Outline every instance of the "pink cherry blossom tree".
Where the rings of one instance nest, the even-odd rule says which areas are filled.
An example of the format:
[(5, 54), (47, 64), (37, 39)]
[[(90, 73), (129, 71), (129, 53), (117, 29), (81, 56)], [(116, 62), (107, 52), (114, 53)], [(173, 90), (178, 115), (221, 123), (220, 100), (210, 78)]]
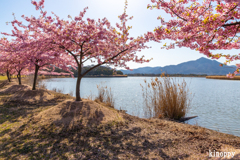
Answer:
[[(206, 0), (202, 1), (188, 0), (182, 0), (178, 1), (174, 0), (151, 0), (152, 4), (147, 7), (151, 9), (155, 8), (164, 10), (167, 13), (171, 15), (172, 19), (165, 21), (163, 17), (159, 16), (158, 19), (161, 20), (162, 26), (160, 26), (155, 29), (155, 33), (162, 39), (170, 39), (176, 41), (176, 42), (169, 45), (165, 45), (164, 48), (170, 49), (176, 46), (181, 47), (187, 47), (196, 50), (205, 55), (213, 59), (217, 59), (221, 57), (225, 57), (226, 59), (225, 65), (229, 62), (240, 59), (240, 54), (236, 55), (213, 54), (212, 51), (215, 50), (223, 50), (240, 49), (240, 39), (239, 35), (240, 31), (240, 11), (239, 0), (227, 0), (223, 1), (217, 0)], [(235, 74), (239, 74), (240, 64), (236, 64), (237, 68), (233, 74), (228, 74), (229, 77), (233, 77)]]
[[(121, 15), (119, 17), (121, 21), (121, 24), (116, 24), (116, 28), (112, 27), (110, 23), (106, 18), (102, 19), (98, 19), (98, 21), (88, 18), (84, 21), (83, 18), (87, 8), (85, 8), (83, 12), (80, 12), (79, 16), (77, 16), (73, 19), (69, 16), (70, 20), (61, 20), (57, 15), (53, 13), (55, 17), (47, 16), (47, 11), (43, 12), (41, 9), (42, 16), (37, 19), (33, 17), (29, 18), (30, 17), (22, 16), (29, 23), (28, 27), (31, 32), (37, 33), (41, 31), (45, 33), (38, 36), (44, 35), (44, 44), (48, 44), (54, 48), (56, 53), (61, 52), (65, 52), (65, 56), (71, 56), (78, 68), (78, 76), (76, 86), (76, 101), (81, 101), (80, 90), (80, 83), (82, 78), (89, 72), (95, 68), (104, 64), (112, 65), (115, 67), (124, 67), (128, 69), (126, 62), (130, 61), (134, 61), (139, 63), (148, 62), (150, 61), (143, 58), (145, 57), (139, 57), (135, 54), (143, 49), (148, 48), (145, 43), (154, 38), (153, 34), (149, 32), (148, 33), (138, 37), (137, 38), (129, 37), (129, 29), (132, 27), (126, 26), (127, 20), (133, 17), (128, 18), (128, 16), (125, 12)], [(83, 72), (83, 65), (88, 61), (93, 62), (93, 66), (87, 70)], [(38, 4), (35, 0), (31, 2), (36, 6), (36, 9), (40, 9), (43, 8), (44, 1), (40, 1)], [(126, 2), (125, 11), (128, 4)]]
[(11, 75), (14, 74), (14, 68), (13, 70), (12, 66), (10, 66), (8, 62), (7, 62), (2, 59), (0, 61), (0, 67), (1, 65), (0, 69), (0, 73), (2, 74), (6, 74), (8, 81), (11, 82)]
[[(18, 80), (20, 85), (22, 84), (21, 81), (21, 73), (24, 72), (24, 74), (27, 74), (30, 69), (29, 61), (28, 60), (24, 54), (22, 54), (21, 50), (19, 50), (18, 46), (20, 43), (15, 40), (12, 40), (11, 42), (5, 39), (5, 40), (0, 42), (1, 46), (1, 50), (2, 52), (1, 57), (1, 61), (8, 65), (8, 68), (13, 68), (14, 71), (17, 75)], [(8, 75), (8, 79), (10, 79), (9, 77)], [(27, 69), (28, 67), (28, 71)]]
[[(11, 61), (13, 65), (14, 64), (18, 63), (18, 65), (14, 67), (18, 72), (28, 66), (28, 70), (29, 69), (35, 68), (34, 75), (33, 87), (32, 90), (36, 90), (36, 85), (37, 77), (39, 70), (47, 70), (48, 68), (46, 67), (55, 67), (55, 66), (63, 69), (70, 72), (68, 73), (71, 74), (73, 73), (70, 70), (68, 65), (70, 64), (69, 62), (71, 61), (69, 57), (66, 57), (66, 54), (62, 55), (62, 51), (55, 49), (56, 47), (52, 43), (48, 43), (47, 38), (47, 34), (39, 30), (35, 30), (35, 32), (31, 32), (30, 27), (31, 26), (28, 26), (22, 25), (22, 23), (16, 20), (15, 20), (11, 22), (11, 23), (14, 28), (12, 31), (12, 34), (6, 33), (1, 33), (8, 36), (12, 36), (16, 39), (11, 41), (16, 41), (18, 42), (14, 44), (14, 46), (10, 44), (9, 45), (5, 45), (6, 50), (4, 51), (7, 53), (16, 53), (15, 58), (14, 58), (10, 56), (9, 61)], [(57, 74), (58, 73), (52, 72), (49, 73), (53, 74)], [(42, 75), (43, 74), (47, 72), (42, 71)], [(18, 77), (20, 78), (19, 74)], [(25, 63), (20, 63), (23, 62)]]
[(0, 67), (1, 65), (0, 69), (0, 73), (5, 74), (5, 72), (9, 82), (11, 82), (11, 75), (15, 73), (15, 71), (12, 65), (11, 64), (10, 62), (9, 64), (9, 59), (10, 55), (5, 51), (5, 46), (6, 46), (8, 42), (6, 38), (1, 38), (0, 41)]

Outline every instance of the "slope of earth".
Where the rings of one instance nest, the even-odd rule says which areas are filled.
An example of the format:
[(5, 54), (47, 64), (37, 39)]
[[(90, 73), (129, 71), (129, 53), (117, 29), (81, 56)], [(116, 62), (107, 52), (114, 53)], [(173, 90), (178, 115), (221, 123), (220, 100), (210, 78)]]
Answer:
[(0, 90), (0, 159), (97, 159), (190, 159), (209, 159), (209, 150), (219, 152), (235, 152), (234, 159), (240, 159), (240, 137), (221, 133), (204, 128), (162, 119), (143, 119), (129, 115), (125, 113), (90, 100), (84, 100), (81, 102), (76, 102), (73, 97), (66, 95), (43, 89), (39, 89), (35, 91), (31, 91), (29, 86), (25, 85), (18, 86), (16, 83), (12, 82), (1, 87)]

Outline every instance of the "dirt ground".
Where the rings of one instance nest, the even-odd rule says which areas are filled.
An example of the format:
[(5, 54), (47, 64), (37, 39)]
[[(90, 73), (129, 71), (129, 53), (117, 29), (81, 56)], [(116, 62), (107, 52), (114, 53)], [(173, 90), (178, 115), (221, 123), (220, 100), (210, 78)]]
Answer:
[[(221, 133), (204, 128), (162, 119), (142, 119), (114, 109), (90, 100), (84, 100), (81, 102), (77, 102), (71, 96), (42, 89), (38, 89), (35, 91), (31, 91), (31, 87), (24, 85), (19, 86), (16, 82), (12, 82), (0, 86), (0, 159), (94, 159), (149, 159), (153, 160), (170, 159), (187, 159), (191, 160), (196, 159), (240, 159), (240, 137)], [(217, 152), (235, 152), (234, 157), (216, 158), (209, 157), (209, 150)]]

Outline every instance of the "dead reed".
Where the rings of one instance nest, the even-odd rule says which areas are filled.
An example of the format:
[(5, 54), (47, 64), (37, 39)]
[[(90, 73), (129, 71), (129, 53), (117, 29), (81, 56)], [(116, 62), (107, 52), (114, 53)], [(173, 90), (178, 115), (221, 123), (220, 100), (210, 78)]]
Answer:
[(47, 89), (47, 85), (44, 83), (40, 83), (39, 80), (37, 84), (38, 88), (44, 89)]
[(73, 97), (73, 91), (71, 90), (69, 94), (69, 95)]
[(110, 87), (109, 89), (107, 86), (103, 86), (100, 84), (101, 85), (97, 85), (98, 90), (98, 94), (96, 98), (95, 97), (95, 101), (99, 101), (106, 104), (108, 106), (114, 108), (114, 104), (115, 102), (113, 96), (113, 94)]
[(96, 99), (92, 93), (92, 91), (89, 96), (86, 97), (86, 99), (91, 100), (95, 101), (94, 100)]
[(176, 78), (173, 78), (167, 77), (163, 74), (158, 79), (157, 76), (154, 80), (152, 77), (150, 84), (149, 82), (148, 84), (146, 80), (144, 80), (145, 84), (145, 86), (141, 85), (142, 87), (143, 93), (143, 97), (146, 105), (145, 112), (146, 116), (149, 117), (167, 118), (171, 119), (178, 120), (186, 115), (189, 106), (192, 98), (190, 95), (186, 82), (183, 78), (182, 82), (177, 81)]
[(59, 93), (64, 93), (64, 89), (55, 88), (55, 87), (51, 89), (53, 91)]

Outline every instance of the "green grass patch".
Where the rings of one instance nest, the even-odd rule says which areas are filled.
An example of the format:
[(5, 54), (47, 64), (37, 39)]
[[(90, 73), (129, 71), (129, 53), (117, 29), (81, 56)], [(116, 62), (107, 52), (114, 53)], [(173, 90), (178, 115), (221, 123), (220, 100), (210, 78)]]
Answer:
[[(7, 76), (0, 76), (0, 80), (7, 80)], [(12, 78), (17, 78), (17, 75), (13, 75), (13, 76), (10, 77)], [(21, 76), (22, 78), (27, 76), (24, 75)]]
[(7, 76), (0, 76), (0, 80), (7, 80)]

